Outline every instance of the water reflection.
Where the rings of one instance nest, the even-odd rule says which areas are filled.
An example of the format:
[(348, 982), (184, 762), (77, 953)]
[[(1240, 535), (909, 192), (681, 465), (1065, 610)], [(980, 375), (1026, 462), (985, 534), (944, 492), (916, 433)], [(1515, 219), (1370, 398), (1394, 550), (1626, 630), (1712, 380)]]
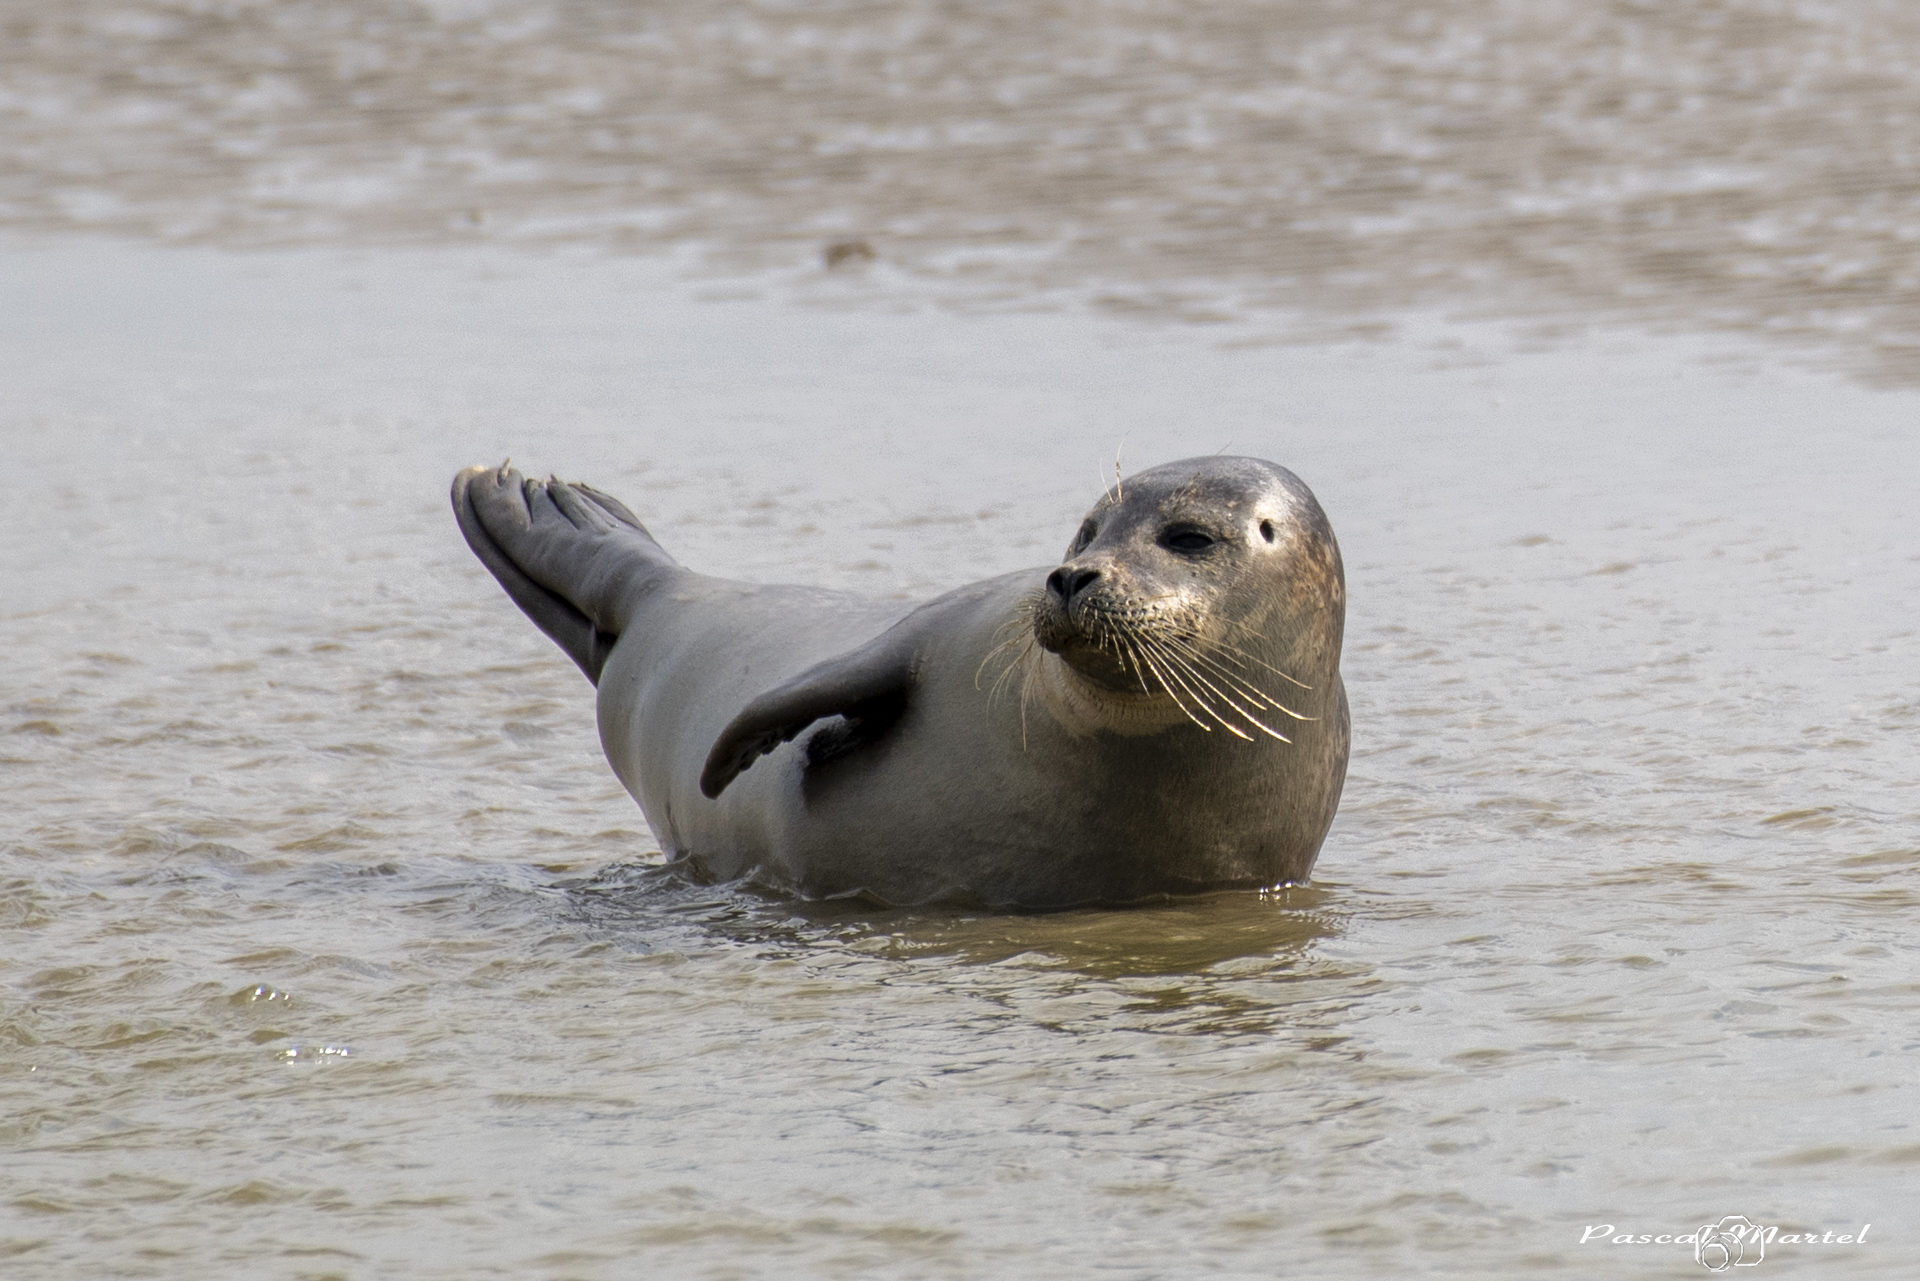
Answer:
[(755, 965), (796, 966), (858, 1004), (885, 989), (916, 1008), (927, 1002), (983, 1003), (1031, 1030), (1069, 1034), (1095, 1044), (1108, 1035), (1143, 1033), (1210, 1039), (1256, 1037), (1277, 1052), (1322, 1052), (1345, 1047), (1347, 1011), (1381, 987), (1367, 966), (1326, 958), (1315, 947), (1343, 932), (1348, 912), (1338, 888), (1305, 887), (1265, 893), (1229, 892), (1131, 908), (1006, 915), (950, 908), (880, 908), (854, 900), (804, 901), (742, 885), (716, 887), (687, 881), (671, 865), (621, 864), (555, 884), (562, 916), (627, 949), (740, 957)]
[(1012, 914), (959, 909), (877, 907), (858, 899), (804, 900), (747, 885), (714, 887), (688, 879), (668, 864), (619, 864), (563, 885), (573, 912), (603, 928), (630, 931), (644, 947), (648, 923), (662, 917), (696, 922), (720, 941), (799, 953), (822, 947), (851, 948), (867, 956), (903, 960), (949, 957), (974, 966), (1016, 961), (1071, 970), (1091, 977), (1198, 976), (1235, 962), (1258, 962), (1250, 968), (1272, 974), (1305, 965), (1312, 943), (1340, 932), (1342, 914), (1335, 891), (1309, 886), (1258, 892), (1232, 891), (1132, 907)]
[(1268, 893), (1234, 892), (1126, 909), (1079, 910), (1037, 915), (958, 914), (897, 921), (875, 919), (874, 929), (887, 931), (890, 956), (951, 956), (973, 964), (992, 964), (1018, 957), (1099, 977), (1199, 976), (1231, 962), (1255, 961), (1263, 974), (1286, 970), (1304, 962), (1314, 941), (1334, 935), (1341, 926), (1329, 891), (1299, 888)]

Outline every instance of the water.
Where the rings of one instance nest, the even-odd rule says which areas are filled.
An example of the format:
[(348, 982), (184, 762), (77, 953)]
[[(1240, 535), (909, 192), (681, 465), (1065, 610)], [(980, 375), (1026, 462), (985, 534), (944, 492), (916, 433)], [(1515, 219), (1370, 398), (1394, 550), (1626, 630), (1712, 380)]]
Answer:
[(1420, 300), (1719, 325), (1834, 344), (1847, 364), (1911, 383), (1920, 346), (1920, 12), (1899, 0), (1619, 0), (1271, 0), (942, 3), (476, 0), (297, 0), (77, 0), (7, 6), (0, 102), (0, 212), (13, 226), (108, 229), (200, 243), (288, 243), (345, 235), (390, 241), (575, 242), (640, 251), (697, 242), (712, 260), (738, 268), (815, 261), (824, 243), (863, 236), (882, 260), (966, 294), (1012, 301), (1063, 288), (1124, 311), (1219, 317), (1268, 306), (1361, 307)]
[[(1838, 255), (1899, 251), (1904, 12), (1865, 6), (1583, 10), (1493, 6), (1081, 11), (734, 10), (78, 6), (8, 12), (0, 353), (11, 489), (0, 547), (0, 1276), (410, 1277), (1704, 1275), (1686, 1246), (1578, 1244), (1589, 1225), (1673, 1235), (1736, 1213), (1793, 1232), (1872, 1232), (1865, 1245), (1775, 1245), (1765, 1274), (1882, 1277), (1909, 1271), (1920, 1152), (1913, 917), (1920, 852), (1915, 393), (1904, 388), (1899, 270), (1822, 283), (1807, 240), (1739, 251), (1806, 271), (1744, 295), (1740, 265), (1645, 266), (1646, 246), (1768, 215)], [(1120, 452), (1127, 468), (1221, 448), (1276, 458), (1315, 486), (1347, 553), (1355, 768), (1312, 888), (1135, 911), (999, 917), (798, 903), (676, 881), (597, 752), (586, 683), (509, 604), (457, 539), (443, 490), (457, 466), (502, 458), (602, 484), (695, 568), (909, 597), (1056, 556)], [(1609, 214), (1601, 182), (1526, 215), (1537, 243), (1593, 248), (1586, 284), (1527, 276), (1512, 222), (1451, 238), (1351, 222), (1389, 198), (1324, 166), (1297, 196), (1345, 228), (1297, 260), (1233, 259), (1213, 201), (1252, 166), (1424, 120), (1415, 91), (1460, 104), (1498, 69), (1541, 110), (1479, 105), (1506, 141), (1452, 132), (1447, 164), (1486, 180), (1393, 196), (1427, 230), (1530, 181), (1523, 142), (1604, 119), (1578, 103), (1747, 65), (1786, 86), (1651, 117), (1554, 172), (1677, 172), (1686, 137), (1764, 171), (1655, 225)], [(1219, 114), (1263, 44), (1300, 48), (1293, 140), (1227, 130), (1207, 149), (1143, 126), (1193, 103)], [(831, 116), (866, 158), (833, 182), (741, 160)], [(641, 112), (677, 144), (595, 167), (570, 150)], [(947, 122), (977, 119), (1019, 135), (970, 169)], [(1889, 221), (1839, 236), (1806, 211), (1879, 200)], [(859, 234), (879, 261), (826, 273), (820, 244)], [(925, 124), (924, 147), (879, 138), (882, 90), (892, 120)], [(440, 90), (455, 68), (499, 106)], [(1765, 337), (1817, 313), (1811, 343)], [(1810, 174), (1866, 175), (1821, 194)]]

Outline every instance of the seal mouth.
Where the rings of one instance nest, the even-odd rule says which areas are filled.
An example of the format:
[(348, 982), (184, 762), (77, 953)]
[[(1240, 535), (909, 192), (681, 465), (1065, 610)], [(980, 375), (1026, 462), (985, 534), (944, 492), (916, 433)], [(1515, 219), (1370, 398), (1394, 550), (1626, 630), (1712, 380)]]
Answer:
[(1222, 632), (1229, 630), (1208, 619), (1195, 617), (1190, 603), (1171, 597), (1142, 602), (1114, 601), (1103, 594), (1079, 593), (1063, 602), (1057, 592), (1041, 592), (1028, 599), (1032, 638), (1044, 649), (1058, 656), (1075, 675), (1107, 693), (1169, 698), (1192, 723), (1207, 732), (1217, 728), (1248, 742), (1258, 733), (1287, 744), (1293, 740), (1270, 722), (1316, 720), (1283, 703), (1273, 690), (1282, 683), (1306, 692), (1311, 687), (1269, 664)]
[(1077, 674), (1103, 688), (1116, 693), (1158, 693), (1145, 677), (1142, 668), (1127, 659), (1143, 638), (1168, 629), (1163, 612), (1144, 605), (1123, 605), (1101, 600), (1079, 599), (1064, 605), (1051, 592), (1035, 598), (1031, 606), (1033, 636), (1042, 648), (1062, 658)]

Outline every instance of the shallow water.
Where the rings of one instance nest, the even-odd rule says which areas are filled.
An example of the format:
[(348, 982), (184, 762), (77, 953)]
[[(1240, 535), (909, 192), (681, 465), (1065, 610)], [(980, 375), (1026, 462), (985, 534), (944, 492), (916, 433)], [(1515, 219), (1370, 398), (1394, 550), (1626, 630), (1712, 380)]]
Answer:
[(337, 237), (506, 243), (580, 242), (626, 251), (698, 243), (712, 260), (740, 268), (816, 262), (824, 244), (861, 236), (884, 261), (960, 295), (1029, 303), (1036, 290), (1064, 290), (1130, 313), (1220, 317), (1268, 307), (1372, 307), (1415, 299), (1721, 325), (1833, 343), (1847, 362), (1908, 383), (1920, 379), (1920, 10), (1902, 0), (1025, 0), (1014, 2), (614, 0), (68, 0), (0, 9), (0, 217), (15, 226), (106, 229), (196, 242), (302, 243)]
[[(14, 489), (8, 524), (0, 1057), (7, 1276), (420, 1276), (1677, 1274), (1696, 1268), (1685, 1248), (1578, 1246), (1586, 1224), (1681, 1233), (1727, 1214), (1839, 1232), (1875, 1223), (1869, 1247), (1775, 1247), (1771, 1272), (1884, 1277), (1904, 1267), (1920, 1146), (1914, 1122), (1916, 759), (1912, 393), (1869, 390), (1714, 341), (1604, 333), (1557, 342), (1410, 313), (1394, 336), (1317, 346), (1061, 315), (902, 313), (723, 297), (665, 264), (584, 256), (212, 251), (45, 245), (7, 253), (2, 320)], [(1349, 562), (1356, 766), (1312, 889), (1123, 912), (997, 918), (803, 905), (674, 882), (593, 742), (590, 688), (514, 610), (458, 541), (442, 488), (457, 465), (502, 456), (602, 482), (698, 568), (909, 595), (1058, 554), (1122, 441), (1130, 465), (1227, 447), (1284, 459), (1317, 487)]]
[[(766, 7), (126, 3), (0, 10), (0, 427), (12, 478), (0, 549), (0, 1277), (408, 1277), (1705, 1275), (1686, 1246), (1579, 1244), (1589, 1225), (1677, 1235), (1729, 1215), (1868, 1242), (1770, 1248), (1762, 1276), (1887, 1277), (1910, 1271), (1920, 1179), (1920, 992), (1911, 924), (1920, 888), (1919, 396), (1911, 382), (1915, 19), (1892, 4)], [(454, 469), (506, 456), (610, 489), (691, 567), (907, 598), (1056, 557), (1111, 472), (1220, 449), (1274, 457), (1316, 488), (1346, 552), (1355, 767), (1312, 887), (1130, 911), (1004, 917), (807, 904), (676, 880), (597, 751), (586, 682), (512, 607), (458, 539), (444, 493)], [(877, 260), (826, 272), (820, 247), (856, 235)]]

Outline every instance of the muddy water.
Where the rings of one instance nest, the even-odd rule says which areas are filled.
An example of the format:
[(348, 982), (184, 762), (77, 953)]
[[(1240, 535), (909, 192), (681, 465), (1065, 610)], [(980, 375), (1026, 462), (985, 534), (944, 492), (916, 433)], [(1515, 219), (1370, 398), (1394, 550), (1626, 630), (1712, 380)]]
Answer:
[[(0, 553), (0, 1277), (1704, 1276), (1688, 1246), (1579, 1244), (1592, 1225), (1675, 1236), (1728, 1216), (1866, 1243), (1770, 1246), (1762, 1275), (1889, 1277), (1910, 1269), (1920, 1168), (1914, 918), (1920, 859), (1918, 397), (1818, 371), (1834, 354), (1897, 385), (1909, 321), (1908, 16), (1892, 5), (924, 8), (126, 5), (4, 9), (0, 408), (11, 486)], [(1306, 476), (1332, 515), (1349, 563), (1356, 764), (1312, 888), (1132, 911), (1007, 918), (796, 903), (676, 881), (597, 753), (588, 687), (471, 561), (444, 505), (453, 469), (506, 455), (619, 493), (686, 564), (907, 598), (1056, 556), (1110, 469), (1224, 449), (1273, 456)], [(825, 273), (819, 247), (859, 235), (877, 260)]]
[[(1869, 391), (1701, 341), (1601, 335), (1556, 346), (1410, 314), (1393, 337), (1332, 345), (1264, 344), (1068, 315), (962, 317), (733, 298), (643, 261), (381, 253), (254, 254), (86, 246), (17, 249), (6, 257), (7, 440), (15, 477), (7, 555), (3, 1011), (6, 1275), (454, 1276), (1283, 1274), (1666, 1275), (1696, 1267), (1685, 1250), (1576, 1245), (1589, 1222), (1678, 1233), (1729, 1214), (1835, 1232), (1874, 1220), (1873, 1247), (1777, 1248), (1768, 1268), (1825, 1277), (1897, 1271), (1920, 1153), (1913, 1098), (1916, 714), (1911, 394)], [(1292, 462), (1332, 511), (1350, 563), (1356, 767), (1313, 888), (1138, 911), (1019, 918), (867, 913), (684, 885), (657, 871), (650, 836), (597, 755), (586, 683), (517, 615), (457, 541), (441, 487), (458, 464), (503, 456), (596, 479), (633, 502), (689, 564), (906, 595), (1055, 555), (1120, 445), (1142, 462), (1230, 446)]]
[(810, 261), (832, 240), (864, 236), (878, 256), (963, 293), (1027, 298), (1035, 288), (1070, 289), (1122, 309), (1214, 316), (1267, 306), (1365, 306), (1422, 299), (1709, 323), (1830, 340), (1853, 362), (1906, 381), (1920, 377), (1920, 10), (1897, 0), (1616, 0), (1213, 0), (716, 4), (708, 0), (424, 0), (420, 1), (78, 0), (6, 6), (0, 34), (0, 215), (17, 226), (102, 228), (195, 241), (301, 242), (345, 234), (402, 240), (579, 241), (630, 251), (698, 241), (713, 259), (738, 266)]

